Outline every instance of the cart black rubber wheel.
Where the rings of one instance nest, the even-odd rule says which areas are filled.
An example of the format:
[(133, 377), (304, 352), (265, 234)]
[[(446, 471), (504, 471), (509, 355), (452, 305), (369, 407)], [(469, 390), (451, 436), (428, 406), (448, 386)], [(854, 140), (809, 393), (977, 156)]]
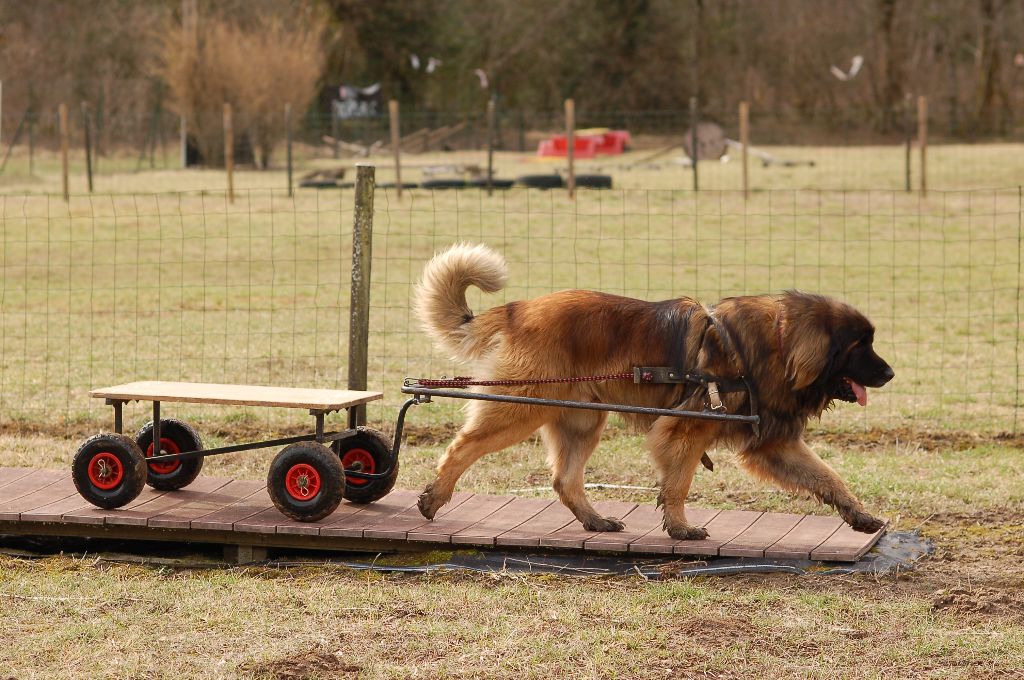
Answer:
[(286, 447), (279, 452), (271, 464), (267, 479), (267, 488), (273, 504), (285, 515), (297, 521), (311, 522), (319, 520), (331, 514), (339, 505), (343, 497), (345, 481), (343, 468), (337, 455), (327, 447), (315, 442), (299, 442)]
[(612, 177), (608, 175), (593, 174), (587, 175), (578, 175), (575, 179), (576, 187), (581, 188), (608, 189), (612, 189)]
[(147, 468), (144, 456), (135, 441), (125, 435), (110, 433), (103, 433), (91, 437), (80, 446), (74, 457), (72, 465), (72, 476), (76, 487), (82, 497), (94, 505), (105, 509), (121, 507), (137, 498), (145, 486)]
[(516, 179), (516, 183), (521, 186), (532, 188), (551, 189), (562, 188), (564, 185), (564, 180), (560, 175), (554, 174), (546, 174), (544, 175), (529, 175), (521, 176)]
[[(344, 469), (370, 473), (384, 472), (391, 457), (392, 444), (390, 439), (380, 432), (370, 428), (359, 427), (354, 436), (334, 442), (332, 447), (338, 456)], [(362, 504), (372, 503), (387, 495), (395, 485), (399, 468), (397, 459), (393, 468), (386, 477), (372, 480), (346, 476), (345, 499), (353, 503)]]
[[(195, 480), (203, 466), (203, 457), (184, 460), (148, 464), (147, 483), (154, 488), (160, 490), (175, 490), (183, 488)], [(203, 444), (197, 432), (187, 424), (175, 419), (161, 419), (161, 453), (179, 453), (202, 450)], [(146, 458), (153, 456), (153, 422), (149, 421), (137, 434), (136, 442)]]

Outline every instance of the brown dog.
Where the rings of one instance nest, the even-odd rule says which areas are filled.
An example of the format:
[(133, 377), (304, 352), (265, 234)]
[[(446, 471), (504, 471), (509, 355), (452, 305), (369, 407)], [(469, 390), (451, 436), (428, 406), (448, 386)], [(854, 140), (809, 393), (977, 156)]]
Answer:
[[(432, 258), (416, 291), (415, 308), (430, 338), (457, 359), (474, 363), (474, 377), (494, 380), (555, 378), (631, 372), (635, 366), (669, 366), (726, 379), (745, 378), (751, 388), (720, 395), (728, 413), (747, 413), (754, 397), (760, 417), (759, 432), (742, 423), (624, 414), (628, 421), (647, 432), (647, 445), (659, 474), (665, 530), (676, 539), (702, 539), (708, 532), (689, 523), (683, 508), (695, 471), (706, 450), (722, 443), (735, 448), (745, 469), (790, 491), (806, 492), (833, 507), (857, 531), (874, 532), (884, 523), (867, 513), (839, 476), (806, 445), (802, 438), (806, 423), (837, 399), (867, 404), (866, 387), (881, 387), (893, 377), (893, 371), (872, 349), (874, 326), (854, 308), (825, 297), (792, 291), (781, 295), (732, 297), (708, 309), (688, 297), (654, 303), (590, 291), (570, 290), (498, 306), (475, 316), (466, 304), (465, 291), (471, 284), (489, 293), (502, 289), (508, 276), (503, 258), (485, 246), (456, 245)], [(539, 429), (548, 450), (555, 492), (589, 531), (619, 531), (624, 524), (616, 518), (603, 517), (594, 510), (584, 492), (584, 467), (599, 441), (607, 416), (606, 412), (471, 400), (466, 422), (440, 460), (437, 477), (420, 496), (419, 509), (428, 520), (451, 498), (457, 480), (469, 466), (485, 454), (519, 443)], [(702, 410), (710, 397), (706, 389), (689, 389), (679, 384), (644, 384), (610, 381), (486, 388), (490, 392), (566, 400)]]

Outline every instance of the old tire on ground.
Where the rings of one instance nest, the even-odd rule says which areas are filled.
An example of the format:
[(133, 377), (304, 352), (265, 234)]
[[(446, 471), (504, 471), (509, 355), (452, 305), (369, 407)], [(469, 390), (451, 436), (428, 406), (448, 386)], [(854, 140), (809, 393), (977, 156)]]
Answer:
[(105, 509), (120, 507), (136, 499), (145, 486), (147, 466), (142, 452), (134, 441), (125, 435), (110, 433), (103, 433), (91, 437), (80, 446), (74, 457), (72, 465), (72, 476), (76, 487), (82, 497), (92, 504)]
[[(355, 435), (335, 442), (332, 447), (345, 470), (354, 470), (373, 474), (384, 472), (390, 463), (392, 444), (390, 439), (378, 431), (360, 426)], [(387, 495), (394, 487), (398, 473), (398, 461), (395, 459), (394, 465), (386, 477), (370, 480), (346, 476), (344, 498), (352, 503), (363, 504), (371, 503)]]
[(542, 175), (526, 175), (518, 177), (516, 180), (517, 185), (530, 188), (553, 189), (564, 187), (564, 180), (560, 175), (554, 174), (544, 174)]
[[(147, 483), (155, 489), (164, 490), (176, 490), (186, 486), (196, 479), (203, 466), (203, 458), (190, 459), (148, 464)], [(203, 450), (203, 442), (194, 429), (184, 422), (174, 419), (161, 419), (161, 453), (180, 453)], [(153, 422), (149, 421), (136, 435), (136, 442), (146, 459), (154, 455), (153, 438)]]
[(299, 442), (286, 447), (279, 452), (270, 466), (267, 479), (267, 489), (274, 505), (285, 515), (297, 521), (310, 522), (320, 520), (333, 512), (341, 502), (345, 487), (344, 473), (340, 459), (328, 448), (315, 442)]
[(611, 175), (593, 174), (576, 175), (575, 182), (577, 188), (608, 189), (612, 189), (612, 179)]
[(424, 189), (456, 189), (465, 188), (467, 185), (466, 181), (462, 179), (433, 179), (424, 181), (419, 186)]
[[(500, 179), (492, 179), (491, 184), (492, 189), (502, 190), (511, 188), (515, 184), (514, 180)], [(467, 182), (467, 186), (473, 188), (487, 188), (487, 179), (475, 179)]]

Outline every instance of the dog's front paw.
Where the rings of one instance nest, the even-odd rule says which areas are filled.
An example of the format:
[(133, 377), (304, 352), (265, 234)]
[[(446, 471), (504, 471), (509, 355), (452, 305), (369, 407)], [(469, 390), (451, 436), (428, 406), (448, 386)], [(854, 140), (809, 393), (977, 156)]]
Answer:
[(583, 522), (584, 527), (587, 531), (604, 532), (618, 532), (624, 529), (624, 523), (617, 518), (596, 516)]
[(687, 525), (666, 527), (666, 530), (670, 537), (677, 540), (701, 540), (709, 537), (709, 533), (704, 527), (696, 527)]
[(429, 520), (433, 519), (437, 511), (443, 503), (439, 503), (434, 497), (433, 490), (433, 484), (428, 484), (418, 499), (417, 506), (423, 517)]
[(857, 512), (847, 520), (850, 525), (855, 531), (870, 534), (877, 532), (885, 526), (886, 521), (874, 517), (864, 512)]

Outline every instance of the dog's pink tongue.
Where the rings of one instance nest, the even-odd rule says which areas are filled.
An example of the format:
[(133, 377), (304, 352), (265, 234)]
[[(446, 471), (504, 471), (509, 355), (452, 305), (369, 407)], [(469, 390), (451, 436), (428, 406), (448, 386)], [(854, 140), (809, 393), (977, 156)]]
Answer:
[(848, 379), (848, 381), (853, 390), (857, 400), (857, 403), (862, 406), (866, 406), (868, 401), (866, 388), (853, 380)]

